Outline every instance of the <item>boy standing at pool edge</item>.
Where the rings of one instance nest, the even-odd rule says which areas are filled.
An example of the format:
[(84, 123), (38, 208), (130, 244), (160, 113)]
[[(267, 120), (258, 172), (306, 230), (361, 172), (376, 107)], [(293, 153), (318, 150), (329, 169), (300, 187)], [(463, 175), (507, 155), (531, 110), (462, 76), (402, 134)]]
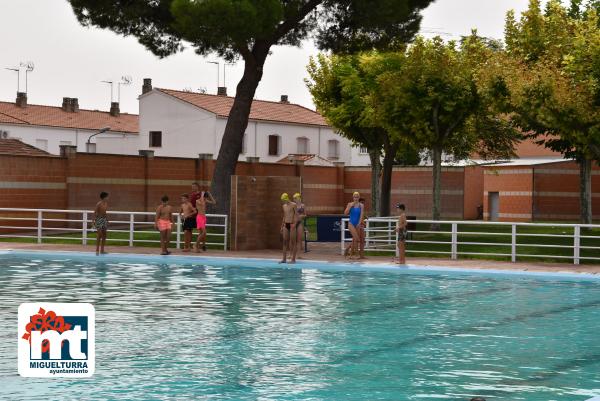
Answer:
[(183, 252), (190, 252), (191, 248), (191, 243), (192, 239), (193, 231), (196, 227), (196, 214), (197, 212), (190, 201), (188, 194), (181, 194), (181, 207), (180, 214), (182, 218), (183, 223), (182, 224), (184, 232), (184, 243)]
[(405, 243), (407, 235), (407, 221), (405, 213), (405, 204), (397, 204), (396, 208), (399, 210), (398, 220), (396, 229), (398, 241), (397, 244), (399, 256), (398, 257), (398, 261), (400, 265), (405, 265)]
[(168, 204), (169, 198), (165, 194), (161, 199), (161, 205), (159, 205), (156, 211), (155, 223), (155, 227), (159, 230), (160, 234), (161, 255), (169, 255), (168, 247), (169, 245), (172, 226), (172, 207)]
[(107, 214), (108, 202), (108, 198), (109, 194), (106, 192), (100, 192), (100, 201), (96, 205), (93, 216), (93, 226), (96, 230), (97, 235), (96, 244), (96, 255), (102, 254), (106, 253), (104, 249), (106, 240), (108, 223)]
[(290, 201), (289, 195), (287, 193), (283, 193), (280, 198), (282, 203), (283, 218), (280, 231), (282, 235), (283, 245), (283, 256), (280, 263), (287, 263), (287, 255), (288, 249), (292, 254), (292, 259), (289, 263), (295, 263), (294, 255), (296, 244), (296, 232), (295, 228), (296, 216), (296, 204)]
[(202, 250), (206, 252), (206, 239), (207, 235), (206, 226), (207, 223), (206, 210), (208, 204), (216, 205), (216, 201), (208, 191), (202, 191), (201, 195), (196, 201), (195, 207), (197, 211), (196, 220), (198, 230), (198, 234), (196, 244), (196, 252), (200, 252), (200, 243), (202, 240)]

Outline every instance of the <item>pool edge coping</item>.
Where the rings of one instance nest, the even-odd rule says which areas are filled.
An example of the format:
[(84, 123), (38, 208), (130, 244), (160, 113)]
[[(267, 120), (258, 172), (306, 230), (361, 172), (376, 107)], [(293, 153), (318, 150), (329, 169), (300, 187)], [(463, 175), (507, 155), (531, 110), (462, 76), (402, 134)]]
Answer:
[(270, 265), (263, 267), (298, 268), (307, 268), (324, 270), (357, 271), (395, 272), (472, 274), (502, 276), (524, 276), (528, 277), (588, 280), (600, 280), (600, 273), (558, 271), (537, 271), (485, 268), (461, 267), (437, 265), (420, 265), (410, 264), (403, 266), (391, 263), (366, 263), (330, 261), (324, 260), (299, 260), (294, 264), (280, 264), (278, 259), (267, 258), (220, 256), (182, 255), (167, 255), (145, 254), (118, 252), (99, 256), (92, 252), (87, 252), (63, 250), (1, 249), (0, 255), (6, 254), (77, 255), (89, 258), (101, 258), (124, 257), (130, 259), (135, 259), (163, 261), (172, 260), (176, 262), (205, 262), (213, 260), (219, 260), (244, 263), (250, 261), (254, 264), (258, 262), (266, 262)]

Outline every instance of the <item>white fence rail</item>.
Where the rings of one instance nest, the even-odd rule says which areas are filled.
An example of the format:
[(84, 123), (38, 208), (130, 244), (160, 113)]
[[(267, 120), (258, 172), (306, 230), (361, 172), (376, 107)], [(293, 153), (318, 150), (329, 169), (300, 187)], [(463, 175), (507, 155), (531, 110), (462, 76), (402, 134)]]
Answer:
[[(552, 259), (570, 261), (574, 264), (579, 264), (583, 261), (600, 261), (600, 225), (588, 224), (538, 223), (526, 223), (475, 221), (453, 221), (409, 220), (409, 235), (406, 241), (408, 254), (422, 254), (446, 256), (452, 259), (457, 259), (461, 256), (504, 257), (514, 262), (518, 260)], [(389, 252), (397, 254), (397, 238), (396, 227), (397, 217), (378, 217), (367, 219), (365, 227), (365, 251)], [(348, 227), (348, 218), (342, 218), (341, 223), (341, 250), (342, 256), (352, 240)], [(431, 229), (436, 224), (439, 229)]]
[[(6, 208), (0, 208), (0, 238), (14, 238), (31, 239), (43, 244), (44, 240), (58, 240), (71, 241), (85, 245), (91, 240), (95, 240), (95, 230), (91, 227), (93, 212), (88, 210), (38, 209)], [(110, 223), (107, 238), (107, 243), (123, 243), (129, 245), (159, 243), (158, 233), (154, 228), (154, 212), (109, 211), (108, 218)], [(227, 237), (228, 215), (207, 214), (207, 245), (227, 249)], [(181, 216), (177, 214), (171, 238), (178, 249), (183, 242), (183, 233)]]

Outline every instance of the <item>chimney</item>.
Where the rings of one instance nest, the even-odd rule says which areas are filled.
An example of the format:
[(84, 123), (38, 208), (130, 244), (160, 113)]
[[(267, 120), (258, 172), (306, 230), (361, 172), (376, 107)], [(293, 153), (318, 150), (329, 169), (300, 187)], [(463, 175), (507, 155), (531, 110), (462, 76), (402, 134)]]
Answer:
[(70, 98), (70, 107), (69, 111), (74, 112), (79, 112), (79, 109), (78, 98)]
[(24, 92), (17, 92), (16, 102), (16, 106), (23, 108), (25, 108), (27, 105), (27, 94)]
[(152, 79), (150, 78), (145, 78), (143, 79), (142, 94), (143, 94), (147, 93), (151, 91), (152, 91)]
[(111, 102), (110, 113), (111, 116), (118, 117), (120, 116), (120, 111), (119, 102)]
[(63, 97), (62, 106), (62, 110), (69, 113), (71, 104), (70, 99), (69, 97)]
[(218, 87), (217, 94), (217, 95), (222, 96), (227, 96), (227, 88), (225, 87)]
[(281, 97), (280, 102), (283, 103), (290, 103), (288, 99), (288, 95), (281, 95)]

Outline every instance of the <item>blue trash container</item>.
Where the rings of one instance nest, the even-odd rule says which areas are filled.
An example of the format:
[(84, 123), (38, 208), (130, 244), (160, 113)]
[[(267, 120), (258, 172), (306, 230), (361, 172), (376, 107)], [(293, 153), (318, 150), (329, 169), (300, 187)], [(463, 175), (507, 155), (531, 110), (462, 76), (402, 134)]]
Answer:
[(346, 216), (342, 215), (317, 215), (317, 242), (339, 242), (341, 239), (341, 219)]

